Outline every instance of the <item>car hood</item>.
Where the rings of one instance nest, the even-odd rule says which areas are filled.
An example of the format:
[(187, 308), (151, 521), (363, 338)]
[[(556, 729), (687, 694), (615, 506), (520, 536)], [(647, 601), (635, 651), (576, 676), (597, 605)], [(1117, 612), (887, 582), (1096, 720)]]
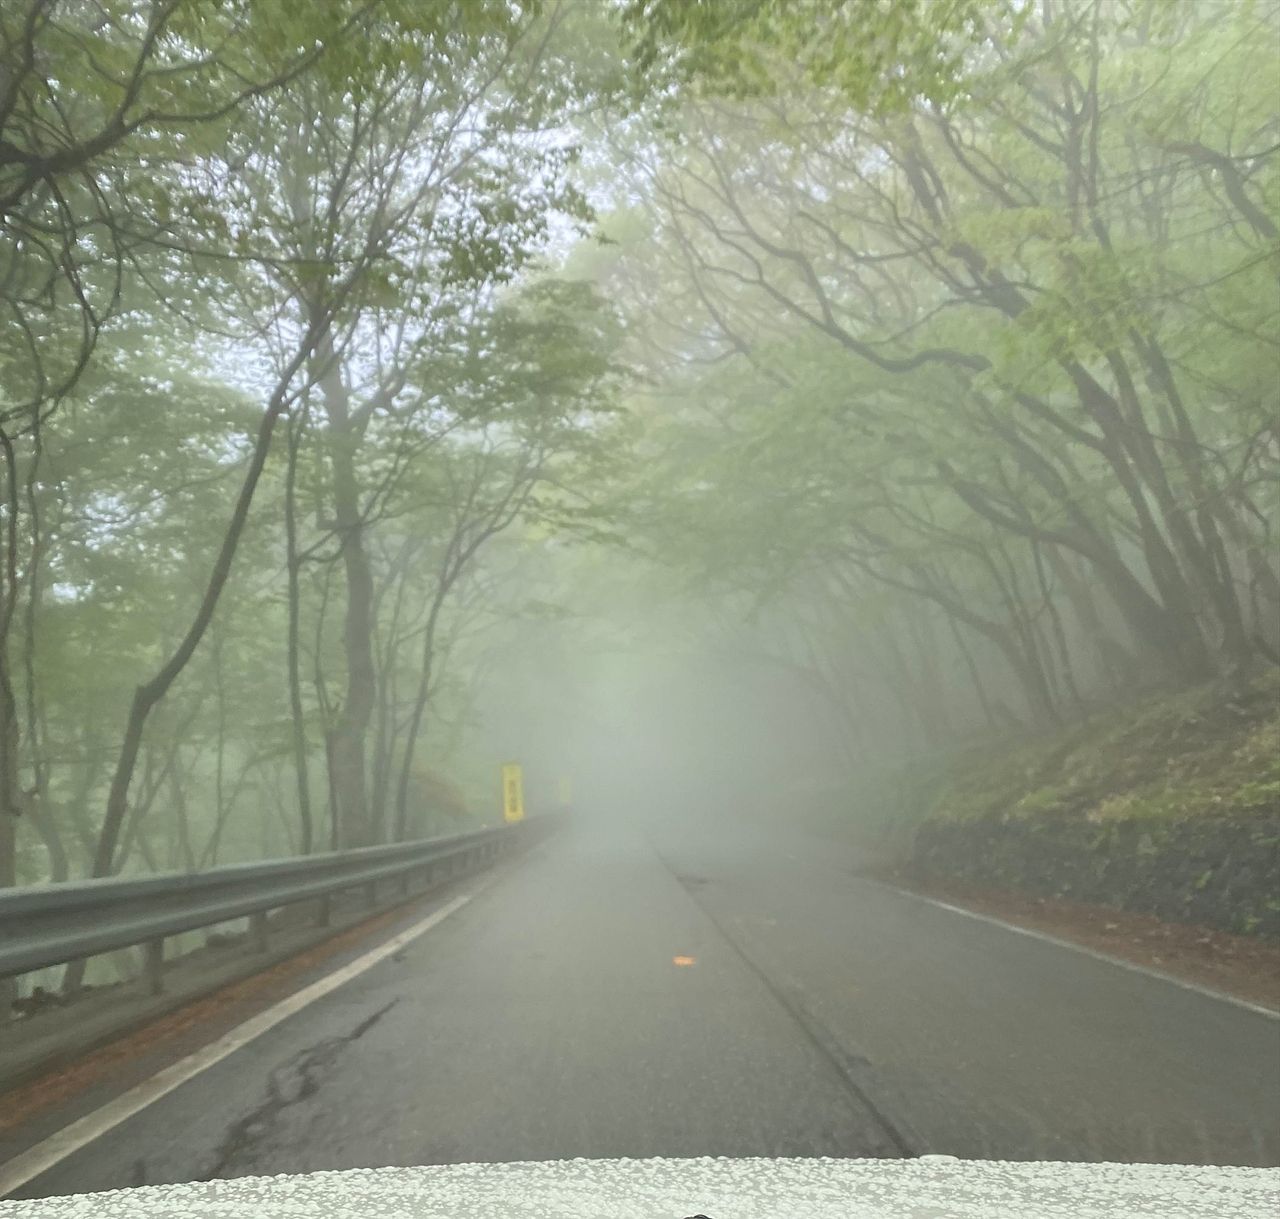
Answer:
[(71, 1197), (0, 1203), (2, 1219), (291, 1219), (426, 1219), (478, 1216), (487, 1219), (679, 1219), (700, 1214), (715, 1219), (1008, 1219), (1172, 1217), (1184, 1219), (1274, 1219), (1280, 1199), (1280, 1170), (1219, 1167), (970, 1161), (928, 1156), (913, 1160), (715, 1159), (580, 1160), (368, 1169), (155, 1186)]

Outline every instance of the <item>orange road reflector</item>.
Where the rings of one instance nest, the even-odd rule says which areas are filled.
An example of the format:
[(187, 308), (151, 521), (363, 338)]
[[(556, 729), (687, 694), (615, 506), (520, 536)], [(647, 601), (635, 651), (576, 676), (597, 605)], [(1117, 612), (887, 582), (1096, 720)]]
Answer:
[(678, 955), (673, 957), (673, 965), (684, 967), (693, 966), (696, 962), (696, 958), (690, 956)]

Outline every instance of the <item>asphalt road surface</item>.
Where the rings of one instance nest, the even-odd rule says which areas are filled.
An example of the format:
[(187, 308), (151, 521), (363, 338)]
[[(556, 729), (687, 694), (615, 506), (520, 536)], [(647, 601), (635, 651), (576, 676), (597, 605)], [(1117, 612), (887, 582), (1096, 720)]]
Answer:
[(981, 1158), (1280, 1164), (1280, 1023), (1226, 1002), (944, 909), (855, 875), (848, 857), (828, 843), (755, 826), (596, 823), (584, 818), (481, 887), (472, 901), (402, 951), (282, 1023), (44, 1173), (15, 1196), (33, 1197), (160, 1182), (390, 1165), (630, 1156), (888, 1156), (940, 1153)]

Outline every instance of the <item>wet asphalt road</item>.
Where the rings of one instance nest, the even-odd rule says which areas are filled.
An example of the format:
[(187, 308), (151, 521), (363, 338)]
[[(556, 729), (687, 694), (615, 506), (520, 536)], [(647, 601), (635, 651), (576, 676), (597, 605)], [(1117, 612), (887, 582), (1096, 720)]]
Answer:
[(1280, 1164), (1280, 1022), (1146, 976), (934, 906), (854, 875), (849, 859), (830, 844), (755, 826), (726, 834), (712, 824), (623, 827), (582, 820), (500, 875), (466, 906), (398, 954), (293, 1017), (37, 1178), (17, 1195), (29, 1197), (203, 1178), (403, 1164), (619, 1156), (889, 1156), (930, 1152), (969, 1157)]

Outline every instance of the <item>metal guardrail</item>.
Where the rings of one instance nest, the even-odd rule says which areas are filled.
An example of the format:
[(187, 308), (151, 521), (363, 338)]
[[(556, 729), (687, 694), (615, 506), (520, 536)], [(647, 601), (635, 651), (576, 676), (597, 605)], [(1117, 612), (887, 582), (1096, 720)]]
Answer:
[(224, 866), (190, 874), (171, 873), (59, 883), (0, 890), (0, 979), (140, 944), (147, 945), (147, 965), (153, 988), (159, 990), (164, 938), (249, 915), (251, 939), (265, 948), (268, 911), (312, 899), (320, 899), (319, 921), (328, 922), (328, 900), (342, 891), (366, 887), (373, 905), (379, 881), (399, 880), (405, 893), (414, 874), (468, 868), (495, 857), (551, 823), (550, 816), (525, 822), (441, 838), (260, 862)]

